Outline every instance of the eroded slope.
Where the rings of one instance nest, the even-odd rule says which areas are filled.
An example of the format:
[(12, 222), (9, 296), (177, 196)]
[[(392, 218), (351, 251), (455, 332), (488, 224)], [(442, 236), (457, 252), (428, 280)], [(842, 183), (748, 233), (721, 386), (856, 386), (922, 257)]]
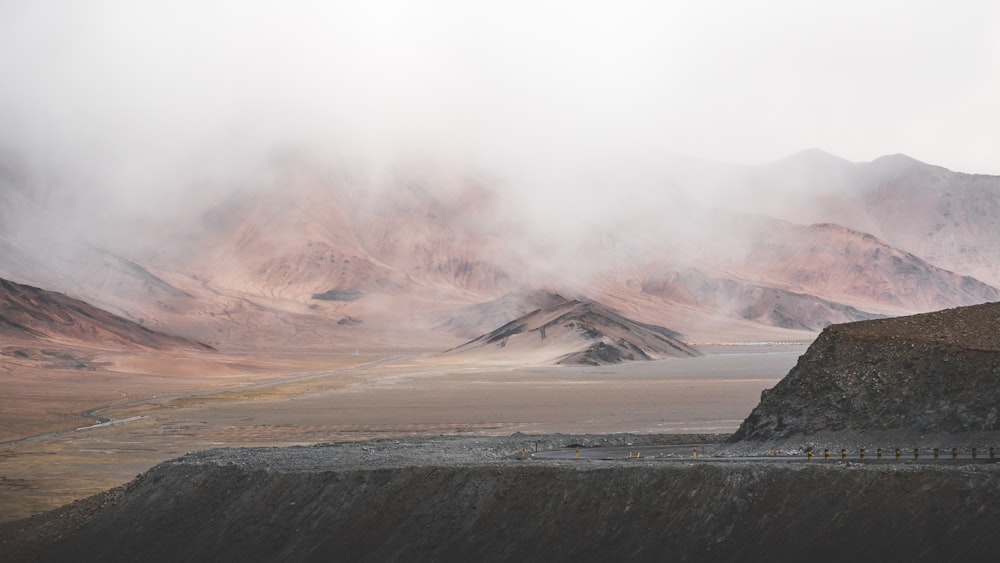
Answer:
[(195, 341), (154, 331), (134, 322), (117, 316), (65, 295), (0, 279), (0, 335), (13, 339), (42, 339), (58, 342), (68, 342), (101, 348), (111, 347), (169, 349), (190, 349), (205, 350), (211, 348)]
[(773, 388), (763, 392), (761, 401), (733, 437), (733, 441), (778, 441), (824, 433), (838, 433), (843, 436), (875, 435), (905, 442), (929, 435), (940, 435), (926, 440), (947, 440), (949, 446), (995, 440), (1000, 430), (1000, 302), (919, 315), (830, 326), (821, 334), (786, 377)]
[[(8, 560), (89, 561), (610, 561), (830, 561), (856, 558), (892, 560), (988, 560), (1000, 546), (1000, 483), (996, 464), (965, 467), (719, 463), (520, 461), (509, 438), (485, 448), (466, 438), (469, 448), (462, 461), (379, 463), (386, 446), (403, 458), (413, 442), (342, 444), (289, 449), (219, 450), (195, 454), (159, 465), (130, 484), (125, 491), (78, 508), (87, 512), (74, 517), (85, 525), (39, 545), (25, 540), (60, 514), (0, 526), (0, 546), (17, 547)], [(506, 440), (506, 455), (496, 447)]]
[(542, 361), (571, 365), (601, 365), (632, 361), (695, 356), (700, 354), (679, 339), (680, 335), (665, 328), (633, 321), (599, 305), (555, 296), (547, 306), (535, 310), (514, 320), (451, 351), (452, 354), (486, 354), (495, 358), (506, 357), (513, 359), (527, 357)]

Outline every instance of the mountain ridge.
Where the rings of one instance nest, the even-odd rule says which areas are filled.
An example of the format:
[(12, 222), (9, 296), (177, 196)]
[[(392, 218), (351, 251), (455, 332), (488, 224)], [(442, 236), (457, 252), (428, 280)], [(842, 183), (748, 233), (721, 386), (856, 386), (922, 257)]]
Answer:
[[(767, 165), (726, 169), (724, 185), (705, 193), (735, 210), (693, 207), (694, 201), (638, 198), (623, 187), (622, 200), (645, 209), (630, 216), (608, 212), (606, 221), (562, 233), (575, 216), (546, 218), (552, 225), (530, 225), (511, 200), (497, 186), (459, 170), (420, 165), (401, 167), (379, 177), (346, 166), (326, 168), (308, 159), (288, 160), (262, 181), (219, 191), (176, 222), (148, 222), (154, 247), (123, 252), (87, 242), (54, 212), (27, 200), (25, 173), (0, 177), (0, 249), (0, 275), (60, 291), (151, 326), (223, 346), (269, 342), (308, 347), (332, 341), (356, 341), (393, 334), (433, 336), (435, 343), (473, 337), (528, 312), (515, 307), (483, 309), (493, 326), (472, 322), (468, 307), (486, 304), (516, 291), (546, 288), (623, 310), (642, 304), (630, 317), (649, 324), (673, 327), (699, 341), (731, 340), (733, 333), (808, 339), (826, 325), (878, 316), (914, 313), (996, 299), (1000, 269), (1000, 177), (963, 175), (900, 157), (855, 164), (815, 149)], [(361, 291), (353, 302), (313, 298)], [(823, 176), (830, 165), (845, 174)], [(697, 187), (699, 172), (686, 177)], [(686, 163), (697, 171), (710, 164)]]
[(528, 355), (545, 359), (549, 362), (562, 365), (601, 365), (631, 361), (696, 356), (701, 354), (678, 339), (683, 335), (662, 327), (634, 321), (592, 302), (565, 299), (556, 294), (549, 305), (536, 309), (466, 343), (445, 353), (470, 355), (475, 351), (494, 359), (512, 359)]
[(90, 346), (94, 345), (142, 349), (166, 350), (173, 349), (202, 350), (214, 350), (211, 346), (180, 337), (157, 332), (139, 324), (59, 293), (0, 279), (0, 332), (6, 339), (80, 343)]

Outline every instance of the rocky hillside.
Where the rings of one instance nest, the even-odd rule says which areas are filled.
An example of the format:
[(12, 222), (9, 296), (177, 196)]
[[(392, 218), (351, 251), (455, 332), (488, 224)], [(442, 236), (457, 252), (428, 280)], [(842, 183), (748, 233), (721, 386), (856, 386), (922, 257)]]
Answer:
[(894, 247), (914, 254), (935, 265), (960, 274), (969, 275), (995, 286), (1000, 284), (1000, 177), (958, 172), (919, 161), (902, 154), (887, 155), (868, 162), (851, 162), (817, 150), (807, 150), (768, 165), (753, 168), (731, 183), (743, 187), (728, 195), (741, 208), (800, 223), (835, 223), (876, 236)]
[(117, 316), (65, 295), (0, 279), (0, 335), (8, 339), (70, 343), (99, 348), (196, 349), (202, 350), (211, 349), (207, 345), (151, 330), (139, 324)]
[(187, 217), (183, 248), (163, 251), (163, 263), (176, 270), (191, 271), (221, 289), (299, 301), (332, 290), (391, 294), (447, 296), (467, 294), (496, 297), (516, 288), (509, 251), (497, 240), (494, 195), (477, 181), (462, 174), (417, 166), (378, 178), (355, 178), (350, 170), (329, 171), (295, 159), (276, 169), (271, 185), (246, 187), (234, 192), (197, 217)]
[(824, 330), (786, 377), (773, 388), (763, 392), (761, 400), (733, 437), (733, 441), (779, 442), (837, 437), (857, 444), (881, 440), (884, 447), (895, 444), (994, 445), (1000, 435), (1000, 303), (991, 303), (919, 315), (835, 325)]
[(1000, 178), (995, 176), (961, 173), (918, 161), (904, 155), (896, 154), (877, 159), (867, 166), (867, 176), (862, 193), (865, 208), (888, 242), (899, 248), (904, 248), (938, 265), (953, 271), (969, 274), (994, 285), (1000, 283)]
[(554, 294), (549, 300), (549, 304), (520, 317), (449, 352), (454, 355), (459, 354), (512, 359), (531, 357), (544, 363), (552, 362), (565, 365), (601, 365), (632, 361), (695, 356), (700, 354), (679, 339), (680, 335), (665, 328), (633, 321), (597, 304), (566, 299)]
[(819, 298), (811, 294), (763, 285), (740, 279), (721, 277), (710, 277), (700, 270), (690, 268), (677, 272), (660, 272), (646, 279), (642, 286), (642, 292), (675, 302), (726, 312), (730, 315), (765, 325), (801, 331), (818, 332), (832, 323), (872, 319), (881, 316), (846, 305)]
[[(506, 447), (477, 447), (468, 439), (441, 439), (422, 446), (407, 440), (290, 448), (218, 450), (193, 454), (157, 466), (123, 489), (34, 518), (0, 526), (0, 553), (6, 561), (409, 561), (814, 561), (881, 560), (905, 561), (992, 560), (1000, 546), (1000, 476), (997, 465), (965, 466), (683, 462), (609, 462), (517, 460), (521, 445), (508, 437)], [(413, 462), (420, 449), (442, 453), (465, 443), (464, 461)], [(384, 461), (383, 455), (395, 455), (397, 462)]]
[(466, 339), (474, 339), (496, 328), (536, 310), (551, 307), (565, 302), (565, 298), (552, 292), (542, 290), (534, 291), (523, 290), (509, 293), (497, 299), (464, 307), (442, 316), (436, 323), (436, 327)]
[(959, 275), (931, 264), (910, 253), (895, 248), (874, 236), (834, 224), (791, 225), (775, 222), (753, 236), (754, 243), (744, 259), (743, 268), (766, 279), (779, 280), (808, 295), (821, 295), (838, 302), (852, 304), (867, 310), (882, 310), (889, 308), (898, 311), (927, 312), (955, 306), (971, 305), (1000, 299), (1000, 291), (972, 277)]

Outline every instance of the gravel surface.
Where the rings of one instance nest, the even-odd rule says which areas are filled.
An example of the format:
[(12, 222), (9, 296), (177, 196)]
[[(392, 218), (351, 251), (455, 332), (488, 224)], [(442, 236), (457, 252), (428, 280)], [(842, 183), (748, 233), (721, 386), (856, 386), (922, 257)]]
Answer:
[(283, 448), (221, 448), (192, 453), (165, 463), (192, 465), (204, 464), (233, 465), (277, 471), (308, 471), (378, 469), (433, 465), (438, 466), (457, 466), (520, 462), (522, 450), (528, 456), (534, 452), (576, 447), (587, 448), (606, 446), (641, 446), (714, 443), (722, 442), (727, 436), (723, 434), (623, 434), (604, 435), (584, 434), (557, 434), (535, 435), (517, 433), (506, 437), (469, 436), (409, 437), (351, 442), (342, 442)]

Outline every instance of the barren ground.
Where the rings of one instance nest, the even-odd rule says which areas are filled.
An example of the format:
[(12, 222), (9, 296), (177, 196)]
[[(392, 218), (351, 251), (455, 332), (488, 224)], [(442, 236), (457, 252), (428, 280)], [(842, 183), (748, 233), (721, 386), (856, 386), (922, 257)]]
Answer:
[[(703, 347), (704, 357), (586, 368), (463, 365), (434, 355), (415, 355), (389, 350), (355, 356), (330, 354), (230, 355), (209, 361), (199, 358), (116, 357), (108, 360), (112, 366), (96, 369), (83, 380), (78, 370), (14, 370), (17, 393), (5, 394), (3, 416), (19, 421), (45, 404), (52, 414), (38, 415), (32, 423), (39, 432), (3, 421), (7, 439), (54, 430), (64, 431), (24, 442), (0, 446), (0, 521), (16, 520), (122, 484), (161, 461), (204, 448), (271, 445), (279, 446), (409, 435), (547, 433), (721, 433), (733, 431), (759, 400), (760, 393), (783, 377), (806, 347), (802, 345)], [(150, 402), (103, 411), (102, 415), (117, 419), (143, 416), (131, 422), (76, 431), (90, 422), (67, 414), (124, 400), (119, 392), (161, 397)], [(324, 376), (279, 385), (170, 399), (162, 397), (315, 372), (334, 372)], [(360, 370), (350, 367), (397, 357), (393, 362)]]

